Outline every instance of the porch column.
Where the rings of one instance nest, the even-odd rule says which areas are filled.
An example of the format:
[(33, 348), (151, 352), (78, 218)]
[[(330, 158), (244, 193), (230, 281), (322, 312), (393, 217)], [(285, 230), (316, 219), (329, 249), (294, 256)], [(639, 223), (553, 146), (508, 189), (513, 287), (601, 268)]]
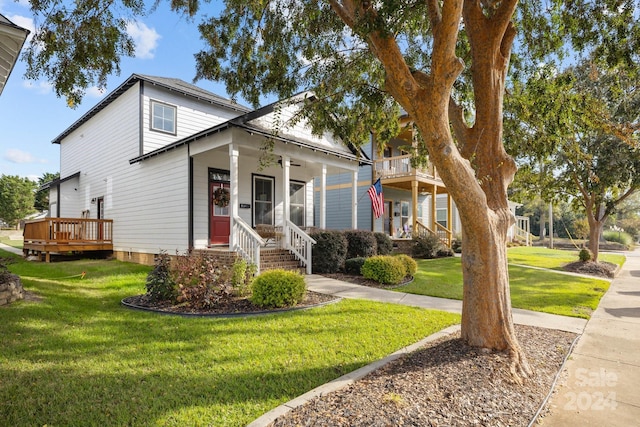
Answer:
[(288, 241), (287, 240), (288, 232), (287, 221), (290, 220), (290, 158), (287, 156), (282, 156), (283, 180), (283, 219), (282, 223), (283, 227), (284, 243), (286, 249)]
[(326, 183), (327, 169), (326, 164), (322, 164), (322, 169), (320, 183), (320, 208), (319, 206), (320, 214), (320, 229), (326, 229)]
[(352, 229), (357, 229), (358, 205), (357, 197), (358, 181), (358, 171), (354, 170), (352, 173)]
[(431, 225), (433, 232), (437, 232), (436, 228), (437, 206), (437, 187), (433, 184), (432, 191), (432, 195), (431, 218)]
[(453, 232), (453, 223), (452, 200), (451, 196), (448, 192), (447, 195), (447, 228)]
[(418, 204), (418, 184), (419, 184), (417, 180), (413, 180), (411, 183), (412, 189), (412, 214), (413, 218), (412, 223), (412, 233), (416, 231), (417, 229)]
[(229, 248), (235, 248), (235, 235), (233, 231), (235, 219), (238, 215), (238, 163), (239, 151), (233, 147), (233, 143), (229, 145), (230, 169), (230, 196), (231, 200), (230, 209), (230, 227)]

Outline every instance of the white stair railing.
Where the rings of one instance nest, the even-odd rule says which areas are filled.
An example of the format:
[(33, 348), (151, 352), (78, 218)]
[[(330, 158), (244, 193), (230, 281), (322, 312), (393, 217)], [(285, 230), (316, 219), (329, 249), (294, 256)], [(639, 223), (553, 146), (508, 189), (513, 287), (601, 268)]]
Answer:
[(232, 250), (239, 253), (244, 259), (256, 266), (256, 274), (260, 274), (260, 248), (266, 244), (263, 238), (244, 221), (240, 217), (234, 216), (233, 221), (233, 228), (232, 232), (234, 237)]
[(285, 224), (283, 228), (283, 248), (288, 250), (305, 266), (307, 275), (312, 273), (312, 245), (317, 242), (296, 225), (289, 220), (285, 220)]

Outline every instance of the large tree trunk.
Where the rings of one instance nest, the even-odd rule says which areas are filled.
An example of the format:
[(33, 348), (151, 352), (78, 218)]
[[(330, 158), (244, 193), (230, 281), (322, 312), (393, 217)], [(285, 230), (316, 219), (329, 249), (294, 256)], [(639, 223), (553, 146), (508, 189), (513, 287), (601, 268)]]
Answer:
[(597, 262), (599, 253), (599, 245), (602, 232), (604, 225), (604, 220), (597, 220), (595, 216), (590, 211), (587, 216), (589, 225), (589, 241), (588, 246), (593, 255), (592, 261)]
[[(462, 336), (471, 345), (510, 352), (513, 357), (512, 371), (518, 379), (527, 376), (532, 372), (515, 337), (511, 310), (506, 253), (507, 228), (515, 221), (508, 207), (506, 190), (516, 171), (515, 162), (505, 153), (502, 141), (502, 103), (511, 45), (516, 32), (510, 22), (517, 0), (503, 0), (491, 17), (486, 17), (478, 0), (446, 0), (441, 3), (429, 0), (428, 5), (434, 38), (430, 72), (412, 71), (407, 66), (395, 40), (387, 34), (374, 31), (367, 34), (371, 50), (383, 64), (386, 72), (385, 88), (414, 120), (422, 135), (430, 157), (459, 210), (463, 229), (463, 269), (464, 291), (462, 326)], [(461, 109), (450, 100), (452, 87), (464, 66), (455, 53), (463, 8), (465, 24), (473, 52), (473, 79), (476, 107), (476, 122), (470, 129), (462, 118)], [(356, 25), (358, 15), (375, 23), (375, 12), (368, 2), (345, 1), (342, 5), (332, 0), (332, 5), (341, 18), (352, 27)], [(459, 148), (454, 144), (451, 132), (451, 119), (458, 138)]]

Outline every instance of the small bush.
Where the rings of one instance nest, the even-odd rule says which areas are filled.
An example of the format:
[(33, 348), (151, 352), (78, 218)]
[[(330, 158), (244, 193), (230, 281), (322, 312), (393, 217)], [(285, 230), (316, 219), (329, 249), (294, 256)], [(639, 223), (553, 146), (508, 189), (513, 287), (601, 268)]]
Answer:
[(253, 264), (249, 264), (244, 258), (238, 258), (232, 266), (231, 285), (236, 295), (243, 296), (250, 294), (252, 281), (256, 271), (256, 266)]
[(626, 247), (630, 247), (633, 245), (634, 241), (633, 237), (629, 234), (625, 232), (621, 232), (612, 230), (603, 232), (603, 236), (606, 241), (611, 242), (616, 242), (625, 245)]
[(343, 233), (347, 240), (347, 251), (346, 258), (348, 259), (360, 257), (366, 258), (377, 254), (377, 241), (373, 232), (364, 230), (348, 230)]
[(160, 301), (172, 301), (176, 296), (176, 285), (171, 276), (171, 261), (169, 255), (165, 253), (160, 253), (155, 259), (155, 264), (153, 270), (147, 275), (146, 284), (146, 294), (150, 300), (155, 302)]
[(461, 238), (454, 238), (452, 241), (452, 246), (451, 248), (454, 253), (461, 253), (462, 251), (462, 242)]
[(419, 236), (413, 237), (414, 244), (412, 249), (412, 253), (414, 258), (419, 258), (430, 259), (438, 257), (438, 251), (444, 248), (444, 246), (438, 237), (430, 233)]
[(412, 258), (409, 256), (405, 254), (400, 254), (395, 257), (399, 259), (400, 259), (404, 265), (405, 269), (405, 276), (411, 276), (413, 277), (417, 271), (418, 267), (416, 261)]
[(377, 255), (390, 255), (393, 250), (393, 243), (391, 239), (387, 234), (380, 232), (375, 232), (374, 235), (376, 239), (377, 243)]
[(443, 245), (443, 247), (437, 251), (436, 256), (437, 258), (446, 257), (450, 257), (454, 256), (454, 251), (451, 249)]
[(177, 287), (177, 293), (176, 302), (185, 303), (194, 308), (208, 308), (213, 307), (219, 303), (232, 297), (235, 292), (231, 284), (232, 271), (230, 267), (223, 264), (214, 257), (202, 252), (183, 255), (177, 255), (172, 271), (171, 276)]
[(317, 242), (312, 249), (312, 269), (314, 273), (324, 274), (325, 273), (337, 273), (342, 267), (346, 259), (347, 249), (347, 240), (341, 231), (331, 231), (323, 230), (309, 234)]
[(278, 270), (271, 270), (261, 274), (255, 278), (252, 284), (252, 293), (251, 300), (256, 306), (267, 308), (274, 308), (292, 306), (302, 301), (306, 291), (306, 286), (304, 278), (301, 274), (292, 271)]
[(345, 273), (355, 275), (361, 275), (361, 269), (365, 262), (366, 258), (360, 257), (348, 259), (345, 262)]
[(580, 261), (585, 262), (591, 261), (593, 258), (593, 254), (590, 249), (586, 248), (582, 248), (579, 253), (579, 257)]
[(385, 255), (387, 256), (378, 255), (366, 259), (361, 269), (361, 273), (365, 278), (374, 280), (382, 284), (398, 285), (403, 280), (406, 275), (405, 265), (402, 261), (396, 257)]

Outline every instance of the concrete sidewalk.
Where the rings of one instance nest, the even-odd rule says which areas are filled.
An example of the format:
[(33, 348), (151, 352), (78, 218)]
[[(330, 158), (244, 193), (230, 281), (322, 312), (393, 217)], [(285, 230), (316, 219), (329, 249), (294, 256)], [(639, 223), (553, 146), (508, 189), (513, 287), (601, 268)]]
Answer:
[(591, 318), (565, 366), (561, 379), (555, 389), (549, 404), (551, 413), (538, 424), (546, 426), (618, 426), (623, 427), (640, 425), (640, 249), (626, 254), (627, 260), (622, 270), (613, 282)]
[(22, 256), (23, 255), (23, 251), (20, 249), (15, 248), (11, 246), (7, 245), (3, 243), (0, 243), (0, 249)]

